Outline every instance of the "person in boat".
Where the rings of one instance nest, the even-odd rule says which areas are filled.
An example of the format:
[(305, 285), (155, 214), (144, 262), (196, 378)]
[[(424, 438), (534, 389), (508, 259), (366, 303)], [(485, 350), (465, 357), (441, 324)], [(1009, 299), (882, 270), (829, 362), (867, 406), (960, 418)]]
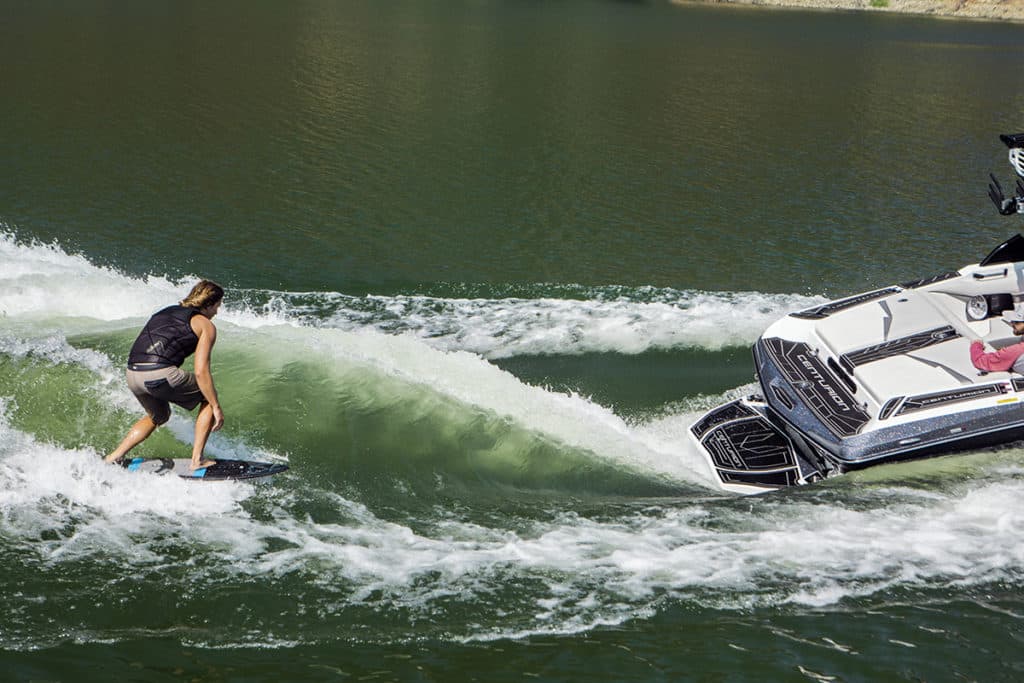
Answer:
[[(970, 347), (970, 354), (973, 365), (980, 370), (988, 372), (997, 371), (1013, 371), (1024, 374), (1024, 342), (1020, 342), (993, 352), (985, 352), (983, 343), (979, 340), (975, 340)], [(1011, 310), (1002, 312), (1002, 318), (1012, 329), (1015, 336), (1024, 336), (1024, 307), (1016, 307)]]
[[(170, 420), (171, 402), (190, 411), (199, 406), (190, 466), (193, 470), (211, 465), (214, 461), (203, 459), (203, 452), (210, 433), (223, 427), (224, 418), (210, 368), (211, 351), (216, 341), (217, 331), (211, 320), (219, 310), (224, 294), (223, 287), (205, 278), (197, 283), (179, 304), (162, 309), (151, 317), (135, 341), (129, 354), (126, 375), (129, 388), (146, 411), (146, 415), (135, 423), (117, 448), (104, 458), (107, 463), (117, 463), (133, 448), (150, 436), (156, 428)], [(194, 352), (194, 372), (183, 371), (180, 366)]]

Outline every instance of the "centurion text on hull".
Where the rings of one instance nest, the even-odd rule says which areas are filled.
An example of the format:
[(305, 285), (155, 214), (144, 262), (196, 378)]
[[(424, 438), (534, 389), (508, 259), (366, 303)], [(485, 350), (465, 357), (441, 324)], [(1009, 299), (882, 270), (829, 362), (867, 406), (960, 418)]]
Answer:
[[(1021, 341), (999, 315), (1024, 299), (1024, 239), (1018, 234), (997, 247), (980, 263), (922, 280), (870, 291), (792, 314), (770, 325), (752, 349), (762, 394), (733, 401), (707, 412), (689, 430), (723, 489), (743, 493), (754, 493), (818, 480), (831, 475), (883, 463), (937, 455), (1024, 439), (1024, 376), (1011, 372), (981, 372), (972, 364), (969, 349), (972, 340), (984, 340), (989, 350)], [(995, 178), (989, 193), (1002, 214), (1024, 213), (1024, 187), (1017, 181), (1018, 196), (1007, 199)], [(1024, 134), (1001, 137), (1011, 149), (1011, 165), (1024, 178)]]

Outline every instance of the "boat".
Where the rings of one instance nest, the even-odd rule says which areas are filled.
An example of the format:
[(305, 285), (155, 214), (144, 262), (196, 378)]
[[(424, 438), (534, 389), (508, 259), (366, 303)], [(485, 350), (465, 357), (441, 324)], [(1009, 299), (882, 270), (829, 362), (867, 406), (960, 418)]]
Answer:
[[(759, 393), (723, 404), (702, 415), (689, 429), (690, 437), (708, 464), (720, 489), (733, 493), (753, 494), (816, 482), (829, 477), (882, 464), (992, 447), (1024, 439), (1024, 375), (1009, 371), (984, 372), (973, 365), (969, 346), (979, 339), (989, 352), (1022, 341), (1004, 321), (1003, 313), (1024, 305), (1024, 237), (1016, 234), (997, 246), (978, 263), (915, 281), (875, 289), (789, 314), (769, 326), (752, 347)], [(1002, 215), (1024, 214), (1024, 133), (999, 136), (1010, 149), (1010, 162), (1018, 176), (1015, 196), (1006, 197), (997, 179), (992, 175), (988, 194)]]

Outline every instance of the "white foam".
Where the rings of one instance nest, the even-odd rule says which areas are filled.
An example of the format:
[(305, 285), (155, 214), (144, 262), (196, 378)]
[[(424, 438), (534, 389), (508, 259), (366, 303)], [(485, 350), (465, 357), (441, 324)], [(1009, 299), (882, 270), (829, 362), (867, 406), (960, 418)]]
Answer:
[(288, 548), (237, 565), (240, 571), (283, 576), (315, 564), (323, 587), (346, 586), (354, 603), (379, 602), (416, 610), (453, 598), (462, 603), (487, 603), (488, 595), (502, 586), (540, 582), (545, 588), (534, 592), (506, 627), (481, 615), (486, 627), (465, 636), (467, 640), (518, 637), (534, 633), (570, 633), (630, 619), (668, 598), (724, 609), (744, 609), (793, 603), (820, 607), (884, 591), (891, 586), (975, 585), (1010, 580), (1024, 568), (1020, 512), (1012, 510), (1024, 487), (1020, 484), (987, 484), (961, 498), (949, 497), (928, 505), (900, 502), (855, 512), (844, 506), (791, 500), (783, 504), (753, 505), (747, 511), (718, 507), (655, 508), (609, 520), (592, 520), (568, 513), (518, 532), (489, 528), (452, 518), (428, 533), (416, 533), (404, 525), (381, 521), (357, 505), (348, 524), (319, 524), (293, 519), (280, 520), (273, 531), (288, 541)]
[[(667, 289), (607, 287), (569, 289), (567, 298), (443, 298), (407, 295), (354, 297), (338, 293), (230, 292), (219, 319), (241, 327), (256, 328), (286, 324), (336, 327), (348, 331), (370, 328), (387, 334), (409, 334), (440, 350), (464, 350), (491, 358), (536, 354), (574, 354), (600, 352), (635, 354), (653, 350), (695, 347), (712, 350), (751, 343), (769, 322), (790, 311), (822, 303), (823, 298), (789, 294), (683, 291)], [(178, 299), (197, 278), (191, 275), (177, 281), (157, 275), (134, 279), (107, 267), (94, 265), (81, 255), (68, 254), (55, 244), (22, 243), (11, 232), (0, 232), (0, 317), (38, 321), (81, 317), (96, 321), (135, 321)], [(263, 304), (245, 303), (237, 297), (265, 300)]]
[[(66, 327), (66, 318), (84, 318), (96, 321), (132, 321), (147, 317), (157, 310), (181, 299), (198, 276), (184, 276), (179, 281), (158, 274), (135, 279), (111, 268), (94, 265), (81, 255), (65, 253), (58, 244), (20, 243), (12, 233), (0, 231), (0, 319), (18, 320), (22, 318), (37, 322), (45, 328), (45, 320), (56, 320)], [(243, 307), (232, 308), (229, 301), (222, 310), (221, 319), (243, 327), (253, 327), (290, 322), (274, 313), (255, 312)]]
[(77, 348), (69, 344), (64, 336), (58, 333), (30, 339), (7, 335), (0, 333), (0, 353), (12, 358), (22, 359), (30, 356), (37, 359), (42, 359), (51, 364), (71, 364), (81, 366), (106, 379), (113, 379), (115, 374), (120, 375), (120, 371), (115, 371), (108, 357), (101, 353), (85, 348)]
[(117, 320), (148, 315), (179, 293), (181, 288), (164, 277), (150, 277), (140, 281), (123, 275), (111, 269), (91, 264), (84, 256), (67, 254), (56, 245), (18, 243), (12, 234), (0, 232), (0, 316), (41, 318), (82, 316), (102, 320)]
[(612, 299), (440, 299), (424, 297), (390, 297), (388, 309), (402, 322), (401, 326), (438, 348), (449, 350), (466, 350), (492, 358), (537, 354), (573, 354), (599, 352), (638, 354), (651, 350), (693, 347), (712, 350), (751, 343), (769, 323), (789, 311), (808, 306), (817, 299), (788, 295), (769, 295), (758, 293), (717, 293), (682, 291), (662, 291), (653, 302), (622, 296)]
[(398, 295), (357, 297), (328, 293), (291, 294), (279, 293), (263, 309), (276, 312), (291, 311), (291, 315), (346, 330), (370, 327), (391, 334), (410, 334), (441, 350), (466, 350), (493, 359), (524, 355), (599, 353), (637, 354), (649, 351), (682, 348), (720, 349), (728, 346), (749, 345), (769, 323), (791, 311), (822, 303), (824, 298), (782, 294), (685, 291), (611, 287), (572, 291), (574, 295), (585, 294), (589, 298), (532, 298), (472, 299)]
[[(268, 489), (266, 494), (249, 485), (198, 485), (171, 477), (145, 476), (100, 464), (98, 453), (43, 444), (11, 426), (0, 418), (0, 529), (6, 542), (28, 547), (50, 565), (96, 555), (118, 560), (126, 571), (145, 571), (172, 561), (173, 548), (189, 543), (197, 586), (212, 567), (245, 580), (302, 576), (318, 609), (363, 606), (428, 614), (449, 603), (471, 606), (478, 617), (456, 639), (481, 640), (584, 631), (654, 613), (665, 599), (731, 611), (792, 604), (819, 607), (878, 594), (890, 588), (986, 585), (1016, 579), (1024, 568), (1024, 513), (1016, 503), (1024, 492), (1021, 480), (979, 481), (962, 492), (921, 495), (910, 489), (873, 490), (858, 498), (860, 509), (853, 509), (834, 493), (823, 497), (808, 489), (781, 497), (731, 504), (661, 503), (591, 519), (571, 512), (518, 520), (510, 528), (482, 526), (467, 513), (440, 508), (414, 525), (381, 519), (362, 503), (308, 485)], [(337, 512), (328, 523), (295, 513), (313, 502)], [(254, 495), (262, 496), (260, 516), (251, 515), (243, 504)]]
[[(0, 400), (4, 415), (0, 420), (0, 528), (6, 538), (18, 538), (30, 542), (47, 561), (91, 555), (99, 550), (124, 554), (129, 561), (145, 563), (159, 559), (158, 554), (149, 549), (144, 537), (155, 529), (165, 534), (169, 529), (182, 530), (194, 525), (202, 532), (207, 517), (239, 512), (238, 504), (251, 493), (246, 486), (196, 485), (176, 477), (143, 476), (103, 464), (99, 454), (87, 449), (68, 449), (40, 442), (11, 426), (6, 414), (10, 409), (9, 400)], [(52, 540), (37, 540), (49, 531)]]

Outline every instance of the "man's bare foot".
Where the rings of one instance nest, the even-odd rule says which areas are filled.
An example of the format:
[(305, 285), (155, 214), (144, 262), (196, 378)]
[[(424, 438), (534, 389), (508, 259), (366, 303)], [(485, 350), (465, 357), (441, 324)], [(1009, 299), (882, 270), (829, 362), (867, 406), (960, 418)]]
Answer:
[(126, 456), (122, 455), (116, 455), (112, 453), (104, 458), (104, 462), (108, 464), (117, 464)]
[(217, 460), (209, 460), (207, 459), (200, 462), (193, 461), (190, 465), (190, 469), (194, 471), (195, 470), (204, 468), (215, 464)]

